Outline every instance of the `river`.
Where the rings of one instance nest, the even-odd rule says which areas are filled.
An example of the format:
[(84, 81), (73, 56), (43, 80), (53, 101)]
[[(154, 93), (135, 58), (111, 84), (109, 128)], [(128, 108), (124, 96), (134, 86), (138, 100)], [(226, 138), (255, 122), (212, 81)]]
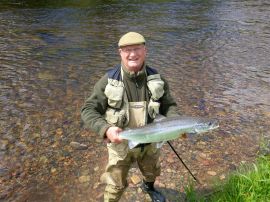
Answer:
[[(91, 92), (96, 81), (110, 68), (119, 63), (117, 43), (121, 35), (129, 31), (138, 31), (146, 37), (148, 50), (147, 63), (158, 70), (167, 79), (182, 114), (216, 118), (220, 123), (220, 128), (212, 133), (175, 140), (173, 144), (202, 183), (200, 190), (208, 188), (213, 178), (223, 179), (241, 164), (253, 162), (263, 141), (269, 150), (270, 130), (270, 3), (266, 0), (192, 0), (170, 1), (163, 0), (143, 1), (114, 0), (106, 1), (50, 1), (43, 3), (36, 1), (12, 1), (2, 0), (0, 6), (0, 201), (102, 201), (102, 191), (104, 187), (99, 181), (99, 177), (104, 170), (107, 160), (105, 143), (90, 131), (84, 129), (80, 116), (80, 109)], [(181, 195), (189, 175), (174, 156), (167, 145), (163, 146), (162, 165), (163, 172), (157, 183), (161, 190), (172, 201), (180, 201), (172, 195)], [(145, 197), (138, 188), (139, 184), (134, 179), (141, 177), (136, 168), (132, 168), (130, 185), (122, 201), (145, 201)]]

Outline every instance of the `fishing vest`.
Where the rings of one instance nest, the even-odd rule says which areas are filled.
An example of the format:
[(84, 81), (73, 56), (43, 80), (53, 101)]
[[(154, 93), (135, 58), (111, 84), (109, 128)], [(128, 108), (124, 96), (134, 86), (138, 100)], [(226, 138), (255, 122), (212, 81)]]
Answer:
[[(104, 92), (108, 100), (108, 107), (105, 113), (105, 118), (107, 122), (111, 124), (122, 128), (127, 126), (129, 122), (129, 103), (125, 89), (124, 83), (122, 79), (122, 69), (121, 64), (112, 69), (107, 72), (108, 76), (108, 83), (105, 88)], [(147, 79), (147, 89), (149, 92), (149, 96), (150, 98), (147, 104), (147, 111), (149, 116), (154, 119), (159, 112), (160, 105), (159, 100), (164, 94), (164, 82), (156, 70), (147, 66), (145, 68)]]

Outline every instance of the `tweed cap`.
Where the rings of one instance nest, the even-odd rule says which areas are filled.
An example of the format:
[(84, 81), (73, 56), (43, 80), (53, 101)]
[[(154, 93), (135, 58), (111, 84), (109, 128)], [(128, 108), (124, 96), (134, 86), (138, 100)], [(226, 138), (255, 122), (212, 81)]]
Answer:
[(134, 32), (129, 32), (125, 34), (120, 38), (118, 45), (120, 47), (131, 45), (143, 44), (145, 43), (145, 39), (144, 38), (141, 34)]

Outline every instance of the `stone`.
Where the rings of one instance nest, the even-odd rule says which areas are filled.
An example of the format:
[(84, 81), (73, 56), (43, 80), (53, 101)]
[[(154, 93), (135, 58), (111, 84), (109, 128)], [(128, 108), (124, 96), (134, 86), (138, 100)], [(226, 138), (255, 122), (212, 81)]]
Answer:
[(200, 163), (205, 166), (210, 166), (212, 163), (212, 161), (208, 160), (201, 160)]
[(135, 184), (139, 184), (137, 183), (141, 182), (141, 180), (139, 176), (137, 175), (132, 175), (131, 178), (132, 183)]
[(102, 143), (104, 140), (100, 138), (96, 138), (95, 142), (96, 140), (96, 143)]
[(168, 168), (166, 171), (169, 173), (172, 173), (172, 169)]
[(171, 183), (170, 185), (169, 183), (169, 187), (174, 190), (176, 188), (176, 184), (175, 183)]
[(51, 168), (51, 172), (52, 174), (56, 174), (57, 170), (56, 168)]
[(42, 136), (38, 133), (33, 133), (31, 138), (36, 139), (41, 137)]
[(56, 79), (56, 75), (53, 74), (48, 71), (43, 71), (45, 72), (39, 72), (38, 74), (38, 78), (42, 80), (55, 80)]
[(203, 153), (201, 153), (200, 152), (199, 157), (206, 159), (207, 158), (207, 154)]
[(56, 131), (56, 135), (60, 136), (64, 133), (63, 132), (62, 128), (58, 128)]
[(168, 163), (174, 163), (175, 161), (176, 160), (172, 157), (168, 157), (167, 160)]
[(48, 158), (46, 156), (42, 156), (39, 158), (39, 162), (43, 164), (49, 163), (48, 162)]
[(3, 177), (8, 175), (9, 173), (9, 169), (5, 168), (1, 168), (0, 166), (0, 177)]
[(88, 168), (82, 168), (82, 170), (80, 172), (81, 176), (85, 176), (89, 175), (90, 172)]
[(71, 143), (70, 141), (70, 146), (75, 149), (80, 150), (84, 150), (88, 148), (88, 146), (87, 145), (72, 141)]
[(79, 179), (80, 184), (81, 183), (85, 183), (90, 181), (90, 176), (88, 175), (86, 176), (80, 176)]
[(207, 171), (207, 174), (212, 176), (216, 176), (218, 174), (214, 171)]
[(219, 176), (220, 180), (224, 180), (226, 178), (225, 174), (223, 174)]
[(9, 144), (8, 140), (1, 140), (0, 143), (0, 151), (4, 151), (7, 150), (8, 144)]

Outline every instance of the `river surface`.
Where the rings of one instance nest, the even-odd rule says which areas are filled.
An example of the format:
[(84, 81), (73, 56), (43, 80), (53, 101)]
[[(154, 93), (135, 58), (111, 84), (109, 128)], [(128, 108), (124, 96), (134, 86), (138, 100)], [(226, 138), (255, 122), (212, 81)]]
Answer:
[[(86, 97), (90, 94), (96, 81), (110, 68), (119, 63), (117, 43), (121, 35), (129, 31), (141, 32), (147, 40), (148, 56), (147, 63), (166, 77), (182, 114), (217, 118), (220, 123), (220, 128), (212, 133), (180, 139), (173, 142), (178, 151), (202, 184), (198, 189), (206, 189), (213, 178), (224, 180), (230, 172), (234, 170), (242, 163), (249, 163), (254, 161), (262, 141), (267, 145), (270, 138), (270, 5), (269, 0), (236, 0), (134, 1), (123, 0), (117, 1), (74, 1), (38, 3), (34, 1), (0, 1), (0, 201), (102, 201), (102, 193), (104, 186), (99, 181), (99, 177), (104, 170), (107, 159), (105, 143), (83, 127), (80, 117), (80, 110)], [(163, 172), (156, 184), (171, 201), (179, 201), (189, 175), (166, 144), (161, 158)], [(140, 191), (138, 181), (141, 177), (135, 166), (131, 171), (130, 186), (123, 197), (122, 201), (148, 201)]]

